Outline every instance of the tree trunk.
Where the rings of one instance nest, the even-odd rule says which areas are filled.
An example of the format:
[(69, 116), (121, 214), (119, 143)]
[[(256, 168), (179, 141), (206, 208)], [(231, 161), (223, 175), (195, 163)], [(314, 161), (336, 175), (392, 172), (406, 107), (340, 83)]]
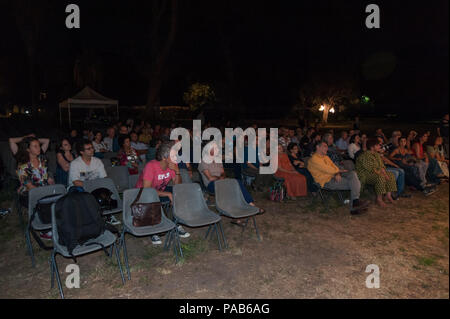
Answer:
[(328, 122), (329, 108), (330, 107), (326, 107), (323, 112), (323, 123), (327, 123)]
[(171, 24), (169, 33), (162, 50), (157, 52), (155, 57), (155, 63), (152, 62), (149, 79), (149, 84), (146, 108), (144, 114), (145, 117), (155, 120), (159, 118), (160, 94), (163, 78), (164, 69), (172, 46), (174, 42), (177, 28), (178, 6), (178, 0), (171, 0), (171, 6), (172, 10), (171, 17)]

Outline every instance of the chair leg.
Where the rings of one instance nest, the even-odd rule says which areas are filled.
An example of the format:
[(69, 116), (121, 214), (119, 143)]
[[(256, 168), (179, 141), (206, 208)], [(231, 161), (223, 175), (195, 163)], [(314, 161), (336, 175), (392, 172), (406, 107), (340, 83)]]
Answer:
[(205, 241), (207, 239), (212, 226), (213, 225), (209, 225), (205, 238)]
[(223, 250), (222, 249), (221, 241), (220, 240), (219, 233), (217, 225), (217, 224), (218, 223), (214, 224), (214, 226), (216, 234), (219, 247), (219, 251)]
[(53, 258), (49, 257), (49, 263), (51, 275), (51, 287), (53, 290), (54, 286), (54, 270), (53, 266), (52, 259)]
[(249, 218), (247, 218), (243, 225), (243, 228), (241, 234), (243, 234), (248, 224)]
[(121, 245), (121, 249), (123, 248), (124, 259), (125, 263), (126, 271), (127, 269), (128, 280), (131, 280), (131, 276), (129, 264), (127, 250), (125, 239), (125, 231), (123, 231), (121, 237), (120, 243)]
[(256, 219), (255, 216), (252, 216), (253, 221), (255, 229), (257, 235), (258, 241), (261, 241), (258, 230), (256, 223)]
[[(34, 269), (35, 265), (35, 260), (33, 251), (32, 246), (30, 235), (30, 230), (29, 232), (28, 226), (25, 231), (26, 243), (29, 256), (30, 255), (32, 263), (32, 266)], [(33, 231), (32, 229), (31, 231)]]
[(55, 253), (53, 251), (51, 258), (52, 258), (52, 262), (54, 270), (56, 274), (56, 277), (59, 290), (61, 298), (64, 299), (64, 295), (60, 278), (59, 273), (58, 267), (57, 266)]
[(111, 253), (112, 255), (112, 251), (114, 248), (117, 261), (119, 268), (122, 281), (123, 284), (125, 284), (125, 281), (124, 276), (120, 259), (119, 250), (115, 242), (112, 246)]
[(180, 241), (178, 228), (176, 226), (175, 231), (175, 240), (174, 244), (176, 248), (177, 245), (180, 253), (181, 258), (184, 258), (183, 255), (181, 246), (181, 242)]
[(228, 244), (225, 237), (222, 227), (222, 224), (220, 220), (218, 223), (219, 228), (221, 232), (222, 237), (224, 244), (225, 248), (228, 248)]
[(112, 258), (113, 249), (114, 245), (112, 245), (109, 253), (109, 257)]

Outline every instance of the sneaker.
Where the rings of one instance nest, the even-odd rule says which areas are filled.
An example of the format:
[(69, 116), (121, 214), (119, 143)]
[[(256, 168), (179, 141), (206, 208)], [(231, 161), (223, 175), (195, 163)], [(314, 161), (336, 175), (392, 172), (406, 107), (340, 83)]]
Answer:
[(436, 188), (430, 187), (426, 188), (424, 191), (423, 189), (423, 194), (426, 196), (428, 196), (436, 192)]
[(44, 240), (52, 240), (52, 231), (48, 231), (50, 232), (40, 232), (40, 238)]
[(370, 204), (370, 202), (365, 200), (357, 199), (356, 198), (353, 202), (352, 209), (350, 210), (355, 211), (367, 208)]
[(108, 216), (106, 221), (108, 224), (115, 225), (120, 225), (121, 223), (120, 221), (116, 219), (113, 215), (109, 215), (111, 216)]
[(153, 245), (158, 245), (162, 244), (161, 238), (157, 235), (153, 235), (152, 237), (151, 235), (151, 240)]
[(5, 216), (11, 212), (10, 209), (0, 209), (0, 216)]
[(190, 233), (186, 232), (183, 228), (182, 226), (178, 226), (178, 231), (180, 239), (181, 238), (186, 238), (190, 237)]

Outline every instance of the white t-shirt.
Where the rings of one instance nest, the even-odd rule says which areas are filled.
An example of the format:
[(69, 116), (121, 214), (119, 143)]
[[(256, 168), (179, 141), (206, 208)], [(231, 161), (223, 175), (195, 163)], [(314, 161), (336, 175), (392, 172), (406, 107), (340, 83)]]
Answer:
[(131, 147), (135, 149), (136, 150), (147, 150), (148, 148), (149, 147), (145, 144), (141, 142), (131, 142)]
[[(113, 152), (113, 139), (109, 137), (105, 137), (103, 140), (104, 145), (105, 143), (106, 148), (109, 152)], [(95, 149), (95, 146), (94, 147)]]
[(96, 153), (101, 152), (102, 149), (107, 149), (107, 147), (104, 143), (104, 142), (97, 143), (96, 141), (92, 141), (92, 144), (94, 148), (94, 150)]
[(73, 181), (80, 180), (78, 181), (92, 180), (100, 178), (105, 178), (107, 175), (102, 161), (96, 157), (92, 157), (91, 160), (90, 165), (87, 165), (83, 160), (81, 156), (80, 156), (74, 160), (70, 163), (68, 185), (73, 187)]
[(353, 143), (348, 146), (348, 154), (350, 158), (354, 159), (355, 158), (355, 154), (362, 148), (360, 146), (354, 143)]

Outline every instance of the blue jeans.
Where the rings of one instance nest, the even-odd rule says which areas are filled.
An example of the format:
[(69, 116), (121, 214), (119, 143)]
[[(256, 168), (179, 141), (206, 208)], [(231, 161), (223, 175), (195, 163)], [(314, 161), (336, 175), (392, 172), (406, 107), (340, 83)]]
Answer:
[(392, 167), (388, 167), (387, 166), (386, 171), (393, 173), (396, 179), (397, 189), (397, 194), (399, 195), (403, 193), (405, 186), (405, 173), (403, 169), (399, 168)]
[[(242, 180), (237, 180), (245, 200), (247, 203), (251, 203), (254, 202), (254, 201), (251, 195), (247, 190), (244, 185), (243, 186)], [(214, 181), (213, 181), (209, 183), (207, 187), (207, 190), (212, 193), (215, 193)]]
[[(169, 197), (165, 196), (161, 196), (163, 197), (159, 197), (161, 203), (164, 204), (170, 202), (170, 201)], [(167, 186), (164, 190), (164, 192), (168, 192), (172, 193), (173, 191), (173, 190), (172, 186)]]

